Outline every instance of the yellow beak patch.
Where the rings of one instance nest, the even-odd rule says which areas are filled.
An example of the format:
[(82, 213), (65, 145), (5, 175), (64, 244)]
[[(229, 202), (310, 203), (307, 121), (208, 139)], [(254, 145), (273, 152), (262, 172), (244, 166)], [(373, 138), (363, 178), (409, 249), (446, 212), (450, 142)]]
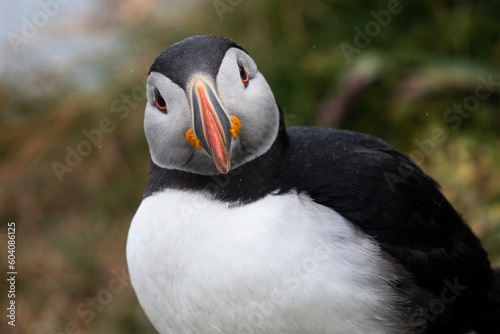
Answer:
[(200, 139), (196, 138), (196, 137), (193, 130), (192, 129), (188, 129), (186, 133), (185, 137), (188, 143), (194, 147), (197, 148), (201, 147), (201, 143)]
[(241, 129), (241, 123), (239, 119), (235, 116), (232, 116), (231, 120), (233, 125), (231, 129), (229, 131), (232, 137), (237, 137)]
[[(193, 130), (192, 129), (188, 129), (185, 135), (185, 137), (188, 143), (192, 146), (196, 148), (200, 148), (201, 147), (201, 143), (200, 139), (197, 138)], [(232, 126), (229, 132), (231, 136), (236, 138), (239, 133), (241, 129), (241, 123), (239, 119), (235, 116), (232, 116), (231, 120), (232, 124)]]

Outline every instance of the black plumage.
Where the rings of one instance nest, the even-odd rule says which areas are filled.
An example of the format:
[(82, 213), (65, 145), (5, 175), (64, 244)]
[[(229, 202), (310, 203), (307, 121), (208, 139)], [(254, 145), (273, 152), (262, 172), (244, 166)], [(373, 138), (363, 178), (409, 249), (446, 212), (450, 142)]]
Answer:
[[(478, 329), (486, 325), (483, 316), (488, 313), (500, 316), (499, 307), (491, 308), (491, 304), (498, 303), (498, 299), (487, 294), (495, 290), (495, 278), (486, 254), (477, 238), (441, 193), (435, 181), (428, 176), (409, 158), (381, 140), (370, 136), (349, 131), (308, 128), (293, 128), (288, 131), (290, 144), (282, 191), (295, 188), (309, 194), (316, 202), (332, 208), (376, 240), (382, 249), (415, 276), (418, 284), (435, 295), (423, 306), (428, 309), (428, 313), (420, 316), (426, 319), (427, 333), (460, 333), (471, 328)], [(500, 328), (498, 322), (490, 332), (486, 326), (485, 333), (496, 333)], [(454, 291), (457, 298), (452, 298)]]
[(158, 72), (163, 74), (181, 87), (186, 87), (190, 78), (192, 68), (197, 68), (199, 72), (207, 76), (208, 78), (215, 79), (222, 61), (225, 53), (228, 49), (233, 47), (238, 48), (244, 51), (238, 44), (221, 36), (212, 35), (195, 36), (187, 38), (180, 42), (172, 45), (164, 50), (154, 61), (148, 73), (154, 72)]

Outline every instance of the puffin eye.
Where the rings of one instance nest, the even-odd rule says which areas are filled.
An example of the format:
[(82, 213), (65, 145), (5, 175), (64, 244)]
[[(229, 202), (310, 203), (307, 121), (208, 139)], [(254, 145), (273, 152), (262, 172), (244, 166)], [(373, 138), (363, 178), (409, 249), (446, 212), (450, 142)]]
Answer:
[(245, 87), (247, 87), (248, 86), (249, 78), (248, 74), (242, 63), (240, 59), (238, 59), (237, 62), (239, 68), (239, 72), (241, 80)]
[(154, 102), (155, 102), (156, 107), (162, 111), (162, 112), (166, 112), (167, 108), (165, 100), (163, 98), (159, 92), (157, 88), (154, 89), (155, 98)]

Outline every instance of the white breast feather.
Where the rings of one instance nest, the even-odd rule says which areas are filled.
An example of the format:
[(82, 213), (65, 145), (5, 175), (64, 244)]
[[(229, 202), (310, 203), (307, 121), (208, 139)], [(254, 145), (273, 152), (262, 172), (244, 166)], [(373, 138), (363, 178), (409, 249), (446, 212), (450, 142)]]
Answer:
[(387, 282), (396, 279), (390, 264), (381, 255), (378, 246), (368, 237), (331, 209), (315, 203), (306, 195), (294, 193), (280, 196), (270, 195), (252, 204), (231, 208), (226, 204), (193, 192), (168, 190), (145, 198), (132, 221), (127, 244), (127, 258), (132, 282), (140, 303), (156, 329), (161, 333), (385, 333), (402, 333), (397, 316), (392, 308), (398, 297)]

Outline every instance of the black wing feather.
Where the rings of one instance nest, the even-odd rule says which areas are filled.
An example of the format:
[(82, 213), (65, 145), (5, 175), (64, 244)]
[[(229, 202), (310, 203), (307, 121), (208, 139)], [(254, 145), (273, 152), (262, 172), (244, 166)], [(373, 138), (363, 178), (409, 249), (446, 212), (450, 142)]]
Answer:
[[(441, 193), (436, 182), (428, 176), (409, 158), (378, 138), (348, 131), (302, 127), (288, 128), (290, 149), (285, 169), (285, 184), (293, 184), (296, 191), (308, 193), (314, 201), (333, 209), (376, 240), (382, 249), (414, 275), (419, 285), (434, 294), (438, 300), (448, 286), (446, 282), (466, 287), (449, 307), (466, 322), (474, 321), (466, 318), (472, 308), (479, 309), (487, 292), (492, 289), (494, 279), (488, 258), (478, 239)], [(282, 191), (292, 190), (283, 187)]]

